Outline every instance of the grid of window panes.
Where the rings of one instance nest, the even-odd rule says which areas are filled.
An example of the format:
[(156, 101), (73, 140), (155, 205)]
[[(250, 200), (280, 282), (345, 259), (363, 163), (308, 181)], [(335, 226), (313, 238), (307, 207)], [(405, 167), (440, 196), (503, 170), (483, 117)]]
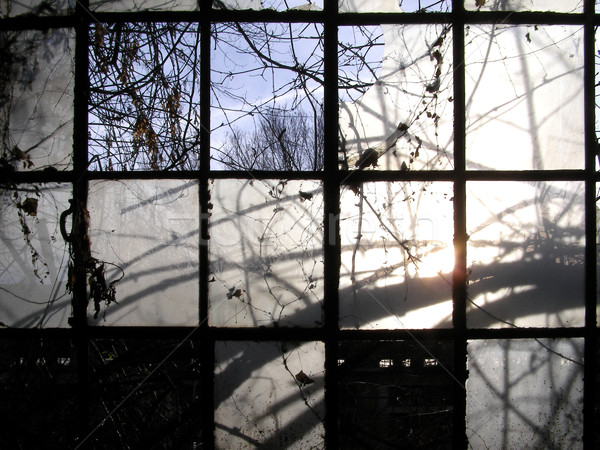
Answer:
[(0, 374), (7, 448), (457, 448), (598, 448), (597, 375), (597, 269), (598, 131), (596, 111), (598, 5), (590, 0), (30, 0), (4, 0), (0, 6), (0, 122), (3, 126), (0, 159)]

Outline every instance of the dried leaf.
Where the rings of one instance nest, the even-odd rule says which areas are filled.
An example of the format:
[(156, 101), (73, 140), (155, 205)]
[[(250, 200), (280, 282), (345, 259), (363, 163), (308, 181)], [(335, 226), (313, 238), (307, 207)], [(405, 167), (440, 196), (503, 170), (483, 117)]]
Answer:
[(300, 383), (301, 386), (303, 386), (314, 383), (314, 380), (312, 379), (301, 370), (301, 371), (296, 374), (295, 376), (296, 380)]

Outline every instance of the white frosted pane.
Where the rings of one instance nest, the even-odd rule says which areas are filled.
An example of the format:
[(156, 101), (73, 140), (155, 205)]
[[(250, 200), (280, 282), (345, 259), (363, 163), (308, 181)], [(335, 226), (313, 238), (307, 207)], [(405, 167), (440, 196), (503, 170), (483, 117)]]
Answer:
[(342, 247), (340, 281), (340, 326), (345, 328), (382, 329), (450, 327), (452, 313), (451, 288), (454, 254), (452, 240), (453, 231), (452, 188), (451, 183), (364, 183), (357, 193), (349, 189), (342, 191), (340, 225)]
[(340, 12), (360, 12), (364, 13), (375, 12), (409, 12), (422, 11), (432, 12), (449, 11), (451, 8), (451, 0), (339, 0), (339, 8)]
[(90, 0), (90, 10), (101, 12), (132, 12), (152, 10), (159, 10), (166, 11), (173, 10), (194, 11), (199, 9), (199, 0)]
[(89, 305), (89, 321), (94, 324), (105, 325), (166, 325), (173, 326), (194, 325), (198, 323), (198, 271), (199, 221), (198, 190), (196, 182), (185, 180), (164, 180), (136, 181), (98, 181), (90, 183), (88, 206), (90, 217), (90, 234), (93, 256), (106, 263), (107, 283), (116, 280), (123, 274), (123, 279), (115, 284), (117, 303), (102, 309), (97, 319), (93, 318), (94, 310), (93, 305)]
[[(382, 38), (375, 41), (384, 44), (382, 61), (366, 60), (378, 73), (372, 74), (364, 68), (365, 59), (362, 53), (369, 40), (362, 35), (359, 27), (340, 28), (339, 77), (341, 101), (339, 115), (341, 149), (339, 157), (343, 168), (354, 169), (361, 166), (360, 157), (375, 149), (379, 157), (373, 167), (383, 170), (411, 169), (416, 170), (439, 170), (452, 168), (453, 151), (452, 56), (452, 43), (450, 29), (447, 25), (381, 25)], [(371, 51), (372, 43), (367, 48)]]
[(541, 340), (528, 340), (470, 341), (468, 345), (468, 363), (469, 377), (467, 383), (467, 433), (470, 448), (480, 449), (547, 448), (582, 449), (583, 367), (583, 339)]
[(320, 342), (312, 342), (298, 345), (267, 342), (261, 343), (239, 342), (218, 342), (216, 346), (215, 395), (215, 447), (219, 449), (251, 448), (324, 449), (324, 345)]
[(210, 218), (210, 258), (211, 282), (209, 288), (210, 314), (209, 323), (216, 326), (320, 326), (322, 319), (321, 301), (323, 294), (323, 243), (322, 192), (320, 183), (312, 181), (238, 180), (214, 180), (211, 189), (212, 214)]
[(2, 151), (2, 157), (13, 165), (17, 170), (40, 169), (51, 166), (59, 170), (69, 169), (71, 164), (73, 125), (73, 90), (74, 84), (73, 71), (74, 34), (71, 30), (61, 29), (51, 29), (45, 32), (28, 31), (17, 34), (5, 32), (0, 37), (6, 47), (6, 51), (12, 53), (13, 63), (8, 69), (13, 83), (6, 83), (0, 95), (4, 101), (0, 106), (0, 120), (7, 131), (8, 139), (2, 142), (9, 144)]
[(74, 10), (75, 0), (3, 0), (0, 4), (0, 17), (13, 17), (26, 14), (31, 14), (37, 16), (41, 16), (58, 15), (70, 13)]
[(541, 11), (562, 12), (566, 13), (571, 12), (583, 12), (583, 0), (484, 0), (483, 5), (478, 7), (479, 0), (465, 0), (465, 9), (469, 10), (494, 11)]
[[(68, 249), (61, 235), (58, 222), (60, 214), (69, 207), (68, 199), (71, 195), (70, 186), (49, 184), (36, 186), (22, 185), (20, 191), (4, 190), (0, 192), (1, 205), (0, 212), (0, 322), (10, 327), (67, 327), (67, 320), (71, 313), (71, 296), (66, 294), (68, 254)], [(28, 209), (27, 205), (34, 205), (37, 200), (37, 205)]]
[(470, 27), (465, 33), (466, 85), (467, 167), (473, 169), (582, 169), (584, 164), (583, 35), (581, 27), (567, 26), (532, 26), (486, 25)]
[(583, 182), (468, 182), (467, 187), (467, 231), (470, 237), (467, 243), (467, 261), (470, 268), (468, 294), (472, 303), (468, 304), (467, 320), (470, 327), (507, 327), (515, 325), (527, 327), (568, 326), (584, 326), (584, 254), (585, 240), (583, 190)]

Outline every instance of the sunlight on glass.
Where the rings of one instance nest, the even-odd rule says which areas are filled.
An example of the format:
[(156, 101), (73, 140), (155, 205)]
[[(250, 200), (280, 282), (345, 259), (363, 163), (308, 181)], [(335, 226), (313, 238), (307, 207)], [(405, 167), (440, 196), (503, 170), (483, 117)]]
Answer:
[(467, 167), (474, 170), (499, 169), (513, 170), (546, 169), (582, 169), (584, 162), (583, 32), (580, 26), (542, 26), (478, 25), (467, 27), (465, 34), (466, 106), (467, 146), (466, 151)]
[(453, 237), (452, 183), (414, 183), (366, 183), (348, 188), (342, 192), (340, 224), (342, 249), (340, 279), (340, 324), (343, 328), (382, 329), (449, 327), (451, 323), (452, 304), (451, 299), (451, 284), (454, 261)]
[(467, 246), (469, 288), (468, 322), (470, 327), (513, 327), (584, 326), (584, 256), (585, 240), (583, 190), (583, 182), (468, 182), (467, 187), (467, 231), (470, 236)]

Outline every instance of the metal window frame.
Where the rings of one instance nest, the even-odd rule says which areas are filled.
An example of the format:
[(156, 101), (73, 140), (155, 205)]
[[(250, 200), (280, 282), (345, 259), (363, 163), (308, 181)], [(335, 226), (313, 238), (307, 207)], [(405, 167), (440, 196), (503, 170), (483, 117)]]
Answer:
[[(209, 180), (217, 178), (246, 178), (314, 179), (322, 182), (324, 189), (324, 218), (338, 217), (339, 212), (340, 188), (348, 175), (339, 171), (337, 156), (337, 127), (325, 127), (325, 158), (323, 172), (226, 172), (210, 170), (210, 36), (211, 24), (217, 22), (317, 22), (324, 26), (324, 123), (338, 123), (337, 53), (338, 27), (344, 25), (445, 23), (452, 25), (454, 81), (454, 170), (437, 172), (377, 171), (353, 173), (353, 181), (452, 181), (454, 188), (454, 229), (456, 262), (453, 277), (453, 328), (441, 330), (408, 330), (412, 339), (447, 339), (454, 343), (454, 375), (464, 385), (455, 387), (453, 449), (467, 448), (466, 421), (467, 341), (472, 339), (583, 338), (585, 343), (583, 427), (584, 448), (593, 449), (597, 439), (596, 420), (596, 360), (599, 331), (596, 325), (597, 291), (596, 266), (596, 186), (600, 181), (600, 174), (596, 170), (597, 142), (595, 127), (595, 30), (600, 24), (594, 0), (584, 0), (584, 13), (574, 14), (532, 12), (478, 12), (465, 10), (463, 1), (452, 0), (452, 11), (447, 13), (337, 13), (337, 0), (325, 0), (324, 11), (231, 11), (211, 9), (211, 0), (202, 1), (201, 11), (175, 12), (89, 13), (87, 0), (77, 1), (72, 15), (52, 17), (21, 17), (0, 19), (0, 29), (42, 29), (64, 27), (73, 28), (76, 34), (75, 63), (73, 170), (65, 173), (17, 172), (14, 176), (14, 183), (51, 182), (71, 182), (75, 201), (87, 202), (88, 181), (98, 179), (194, 179), (199, 182), (201, 225), (199, 304), (200, 327), (95, 327), (87, 324), (86, 315), (87, 298), (85, 280), (80, 280), (74, 291), (74, 314), (70, 329), (0, 329), (0, 339), (69, 338), (75, 343), (78, 363), (79, 435), (85, 437), (94, 426), (90, 421), (90, 384), (88, 368), (88, 346), (91, 339), (127, 338), (182, 339), (190, 335), (206, 343), (200, 356), (205, 399), (202, 410), (203, 448), (213, 448), (215, 342), (222, 340), (272, 341), (322, 341), (325, 345), (325, 443), (328, 448), (338, 448), (338, 345), (344, 341), (406, 340), (407, 330), (340, 330), (338, 326), (340, 245), (339, 224), (334, 220), (325, 220), (324, 236), (333, 237), (324, 241), (324, 323), (321, 328), (307, 329), (265, 328), (221, 328), (208, 326), (208, 295), (209, 261), (208, 242)], [(527, 171), (469, 171), (465, 163), (465, 103), (464, 30), (468, 24), (580, 24), (584, 31), (585, 165), (583, 170)], [(471, 329), (466, 324), (467, 282), (466, 182), (475, 180), (501, 180), (524, 181), (557, 180), (585, 182), (585, 327), (575, 328)], [(89, 28), (96, 20), (102, 23), (143, 21), (180, 22), (199, 22), (201, 26), (201, 78), (200, 83), (202, 132), (200, 169), (195, 171), (159, 172), (88, 172), (88, 127), (87, 114), (89, 89), (88, 66)]]

